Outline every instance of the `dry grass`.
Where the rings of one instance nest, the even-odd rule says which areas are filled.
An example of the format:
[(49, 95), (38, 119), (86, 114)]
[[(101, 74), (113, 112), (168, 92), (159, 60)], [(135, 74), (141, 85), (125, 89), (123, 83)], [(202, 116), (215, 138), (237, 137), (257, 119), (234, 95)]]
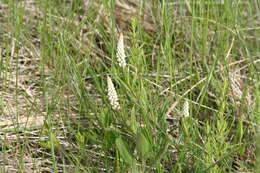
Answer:
[[(258, 97), (257, 92), (259, 65), (258, 39), (255, 31), (259, 29), (257, 15), (250, 15), (248, 11), (239, 6), (244, 13), (237, 30), (231, 23), (224, 23), (225, 19), (215, 17), (216, 13), (212, 12), (209, 21), (201, 13), (191, 14), (192, 10), (187, 4), (168, 5), (155, 2), (143, 4), (137, 0), (126, 1), (107, 2), (83, 0), (81, 5), (65, 2), (58, 4), (53, 1), (39, 2), (32, 0), (20, 1), (15, 8), (13, 2), (0, 2), (1, 29), (0, 34), (0, 69), (0, 136), (2, 141), (0, 158), (1, 172), (66, 172), (121, 172), (139, 169), (143, 171), (188, 171), (209, 170), (215, 172), (226, 170), (230, 172), (241, 171), (252, 171), (256, 166), (256, 142), (252, 142), (255, 136), (255, 127), (260, 125), (255, 121)], [(117, 67), (117, 63), (122, 67), (126, 66), (127, 57), (127, 72)], [(193, 117), (184, 121), (180, 117), (184, 115)], [(221, 149), (228, 154), (212, 152)], [(111, 92), (107, 97), (107, 84)], [(144, 145), (151, 149), (142, 151)], [(111, 111), (109, 104), (118, 111)], [(129, 160), (133, 161), (137, 166), (132, 166)], [(199, 33), (206, 28), (205, 35)], [(18, 16), (11, 16), (13, 10)], [(216, 57), (223, 59), (215, 61)], [(120, 112), (118, 101), (120, 97)], [(117, 33), (123, 33), (118, 37)], [(130, 149), (130, 155), (126, 154)]]

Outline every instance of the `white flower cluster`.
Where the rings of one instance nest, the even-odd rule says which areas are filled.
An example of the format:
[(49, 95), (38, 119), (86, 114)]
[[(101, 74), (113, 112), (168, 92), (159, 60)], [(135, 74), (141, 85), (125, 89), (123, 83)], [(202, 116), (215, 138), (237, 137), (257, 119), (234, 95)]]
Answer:
[(182, 112), (184, 117), (189, 117), (189, 105), (188, 101), (185, 101), (183, 107), (183, 111)]
[(126, 66), (126, 62), (125, 58), (126, 58), (124, 47), (124, 40), (123, 35), (121, 32), (120, 34), (117, 46), (117, 51), (116, 55), (117, 59), (118, 62), (120, 67), (124, 68)]
[(231, 87), (234, 95), (239, 101), (242, 97), (243, 93), (240, 86), (240, 80), (235, 74), (231, 74), (229, 75), (230, 77)]
[(118, 110), (120, 107), (118, 100), (119, 100), (118, 97), (118, 96), (113, 83), (110, 77), (108, 75), (107, 77), (107, 81), (108, 93), (108, 97), (111, 105), (114, 110)]

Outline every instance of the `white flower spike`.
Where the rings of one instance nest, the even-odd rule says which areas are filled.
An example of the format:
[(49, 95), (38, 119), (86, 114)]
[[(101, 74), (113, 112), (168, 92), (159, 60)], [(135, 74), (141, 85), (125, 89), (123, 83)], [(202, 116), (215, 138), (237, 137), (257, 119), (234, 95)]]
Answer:
[(185, 101), (183, 107), (183, 112), (182, 112), (184, 117), (189, 117), (189, 102), (187, 101)]
[(108, 75), (107, 77), (107, 81), (108, 93), (108, 97), (111, 105), (114, 110), (118, 110), (120, 107), (118, 100), (119, 100), (118, 97), (118, 96), (113, 83), (110, 77)]
[(124, 37), (122, 33), (120, 33), (120, 34), (117, 46), (117, 51), (116, 55), (117, 59), (118, 62), (120, 67), (124, 68), (126, 66), (126, 62), (125, 58), (126, 58), (124, 47), (124, 40), (123, 36)]

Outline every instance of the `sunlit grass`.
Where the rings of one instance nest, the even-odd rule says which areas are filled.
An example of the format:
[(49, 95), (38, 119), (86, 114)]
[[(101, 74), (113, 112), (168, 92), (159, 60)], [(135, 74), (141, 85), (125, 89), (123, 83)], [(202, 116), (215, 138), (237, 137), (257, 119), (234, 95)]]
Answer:
[(211, 0), (203, 1), (186, 0), (182, 2), (166, 0), (158, 1), (121, 1), (111, 0), (83, 1), (55, 1), (51, 0), (41, 1), (5, 1), (0, 2), (1, 27), (0, 32), (0, 116), (1, 146), (2, 152), (1, 171), (6, 172), (13, 170), (19, 172), (28, 172), (32, 170), (36, 172), (199, 172), (253, 172), (259, 170), (257, 155), (260, 119), (259, 104), (259, 34), (259, 4), (255, 1), (224, 1), (220, 3)]

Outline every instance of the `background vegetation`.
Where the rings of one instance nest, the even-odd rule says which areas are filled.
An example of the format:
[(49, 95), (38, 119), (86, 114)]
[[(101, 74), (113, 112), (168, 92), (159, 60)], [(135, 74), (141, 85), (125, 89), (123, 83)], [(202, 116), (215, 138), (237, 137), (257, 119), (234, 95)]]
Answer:
[[(193, 172), (202, 173), (245, 172), (260, 172), (260, 159), (257, 155), (257, 147), (260, 143), (259, 131), (260, 119), (259, 98), (260, 25), (259, 0), (233, 1), (229, 0), (97, 0), (0, 0), (0, 129), (1, 133), (0, 156), (1, 172)], [(117, 43), (121, 32), (124, 36), (126, 68), (120, 67), (117, 60)], [(107, 76), (111, 78), (118, 96), (119, 109), (114, 110), (108, 97)]]

